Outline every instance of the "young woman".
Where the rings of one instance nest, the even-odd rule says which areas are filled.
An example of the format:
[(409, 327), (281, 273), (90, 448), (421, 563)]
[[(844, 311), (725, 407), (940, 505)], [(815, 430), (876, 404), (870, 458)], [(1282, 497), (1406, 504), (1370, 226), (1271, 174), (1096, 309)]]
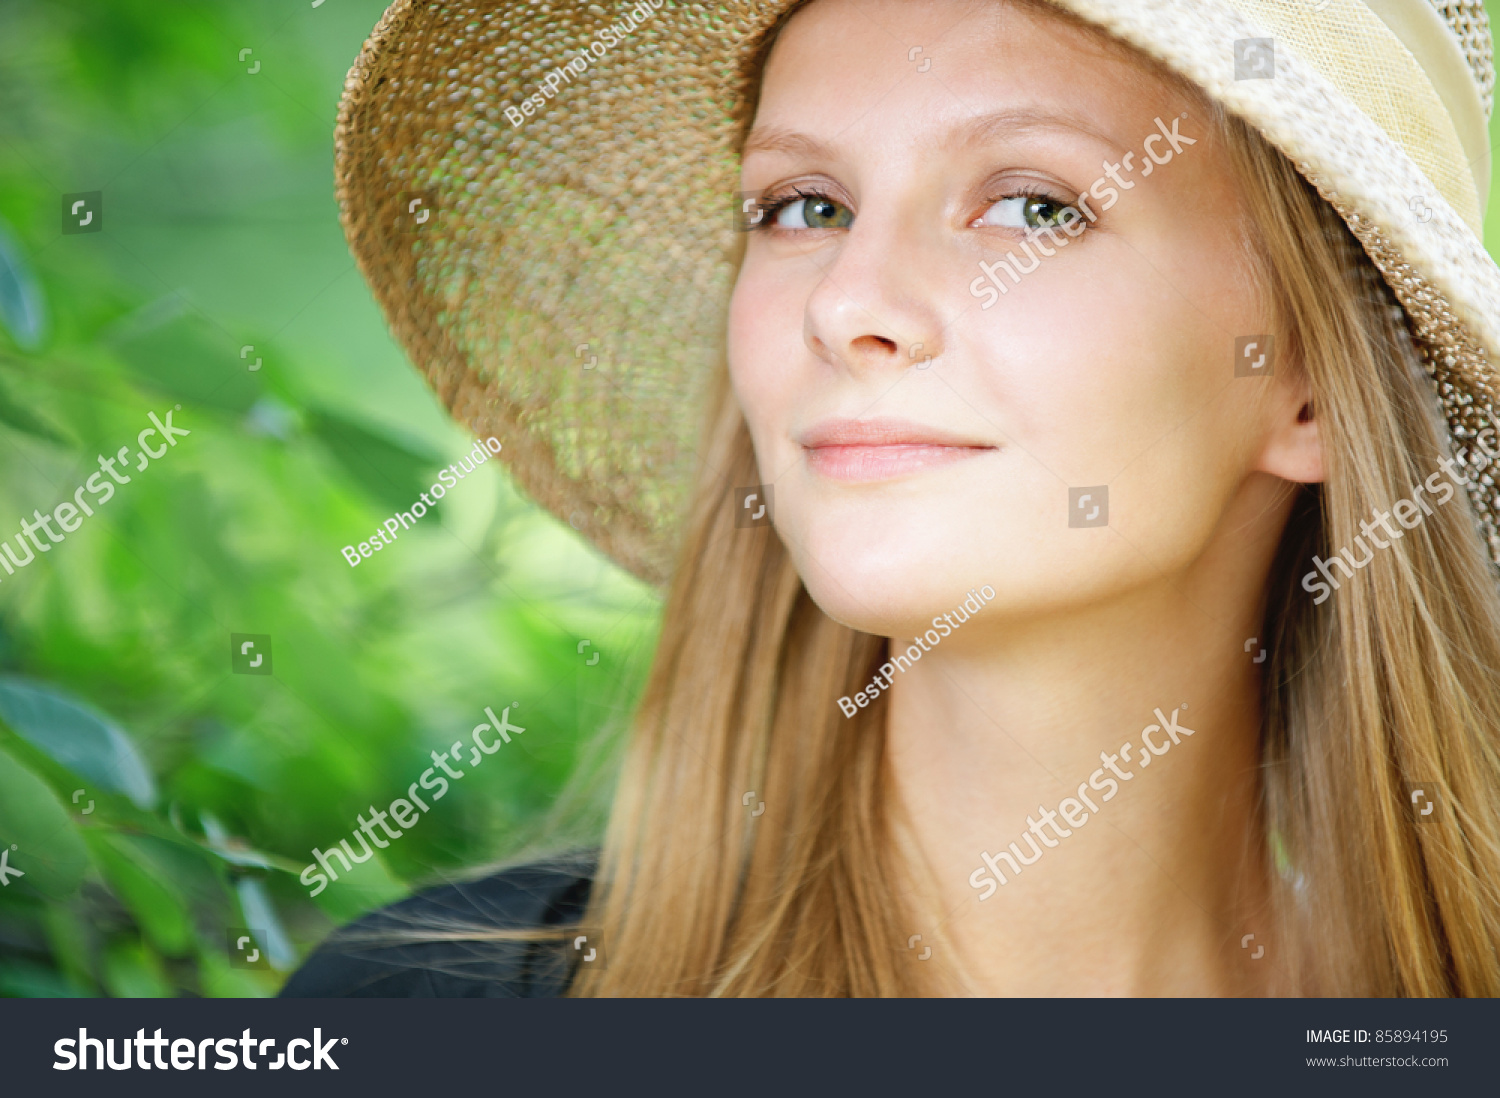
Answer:
[[(287, 994), (882, 995), (1493, 995), (1500, 992), (1500, 633), (1493, 455), (1500, 276), (1476, 236), (1488, 183), (1489, 35), (1481, 4), (1169, 0), (815, 0), (702, 9), (642, 3), (607, 28), (526, 5), (497, 4), (483, 16), (396, 3), (352, 72), (340, 128), (341, 199), (352, 244), (398, 335), (460, 421), (503, 440), (520, 483), (638, 574), (669, 581), (662, 636), (598, 861), (527, 866), (401, 903), (328, 942), (290, 983)], [(403, 222), (414, 193), (436, 210), (430, 230)]]

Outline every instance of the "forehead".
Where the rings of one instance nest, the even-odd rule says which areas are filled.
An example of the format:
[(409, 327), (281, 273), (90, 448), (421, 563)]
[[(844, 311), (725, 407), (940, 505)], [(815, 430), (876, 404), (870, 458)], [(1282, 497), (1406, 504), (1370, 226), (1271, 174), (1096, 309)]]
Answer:
[(1203, 104), (1200, 93), (1141, 54), (1095, 30), (1033, 2), (1010, 0), (814, 0), (791, 17), (772, 49), (765, 68), (755, 124), (758, 134), (794, 132), (819, 139), (879, 137), (916, 146), (972, 140), (977, 119), (1007, 115), (1019, 127), (1058, 120), (1127, 148), (1138, 145), (1156, 115)]

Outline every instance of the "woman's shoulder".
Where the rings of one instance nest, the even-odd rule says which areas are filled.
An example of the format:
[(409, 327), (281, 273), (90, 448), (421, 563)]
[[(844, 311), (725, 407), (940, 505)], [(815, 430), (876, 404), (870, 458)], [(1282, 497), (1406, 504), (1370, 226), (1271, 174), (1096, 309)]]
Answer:
[(598, 858), (594, 851), (582, 851), (561, 857), (514, 866), (480, 879), (432, 887), (361, 918), (331, 935), (289, 979), (279, 994), (284, 997), (546, 997), (564, 994), (573, 968), (564, 940), (484, 940), (485, 931), (543, 929), (577, 924), (586, 906)]

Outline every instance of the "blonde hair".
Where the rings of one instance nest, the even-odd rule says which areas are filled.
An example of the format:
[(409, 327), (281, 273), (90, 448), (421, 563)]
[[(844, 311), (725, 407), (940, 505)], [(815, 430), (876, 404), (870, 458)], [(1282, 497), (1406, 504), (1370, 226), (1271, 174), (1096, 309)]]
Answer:
[[(1266, 667), (1262, 749), (1267, 820), (1278, 867), (1276, 908), (1299, 990), (1336, 995), (1496, 995), (1500, 988), (1500, 588), (1465, 492), (1409, 530), (1318, 606), (1299, 584), (1315, 555), (1325, 559), (1358, 541), (1361, 521), (1407, 497), (1453, 456), (1433, 385), (1406, 329), (1405, 314), (1343, 221), (1282, 156), (1243, 123), (1225, 127), (1266, 261), (1278, 314), (1313, 390), (1327, 477), (1289, 521), (1269, 583), (1265, 630), (1273, 638)], [(1437, 803), (1425, 820), (1415, 814), (1408, 792), (1418, 785)]]
[[(1392, 294), (1338, 215), (1274, 148), (1243, 122), (1214, 113), (1244, 189), (1267, 286), (1296, 368), (1306, 371), (1327, 465), (1324, 484), (1300, 488), (1267, 584), (1261, 781), (1282, 994), (1491, 996), (1500, 993), (1500, 751), (1500, 594), (1468, 501), (1461, 493), (1344, 582), (1336, 597), (1317, 605), (1299, 586), (1313, 559), (1355, 542), (1361, 519), (1392, 505), (1451, 456), (1435, 395)], [(813, 604), (773, 529), (736, 529), (728, 497), (733, 487), (760, 483), (749, 436), (723, 372), (706, 440), (706, 460), (668, 600), (658, 650), (629, 744), (585, 924), (603, 929), (610, 967), (580, 974), (571, 995), (891, 996), (924, 992), (906, 951), (885, 769), (885, 696), (846, 720), (835, 701), (866, 683), (884, 660), (887, 641), (838, 625)], [(1435, 813), (1419, 821), (1405, 795), (1410, 784), (1437, 791)], [(775, 33), (751, 62), (755, 82)]]

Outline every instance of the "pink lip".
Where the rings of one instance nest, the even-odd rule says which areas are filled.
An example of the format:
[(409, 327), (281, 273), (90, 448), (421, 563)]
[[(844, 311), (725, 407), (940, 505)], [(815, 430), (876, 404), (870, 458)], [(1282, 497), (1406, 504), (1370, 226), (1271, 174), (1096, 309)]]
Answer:
[(946, 431), (899, 419), (849, 420), (834, 419), (822, 422), (804, 433), (798, 440), (805, 450), (810, 468), (815, 472), (832, 479), (848, 481), (877, 481), (934, 468), (995, 451), (997, 447)]

